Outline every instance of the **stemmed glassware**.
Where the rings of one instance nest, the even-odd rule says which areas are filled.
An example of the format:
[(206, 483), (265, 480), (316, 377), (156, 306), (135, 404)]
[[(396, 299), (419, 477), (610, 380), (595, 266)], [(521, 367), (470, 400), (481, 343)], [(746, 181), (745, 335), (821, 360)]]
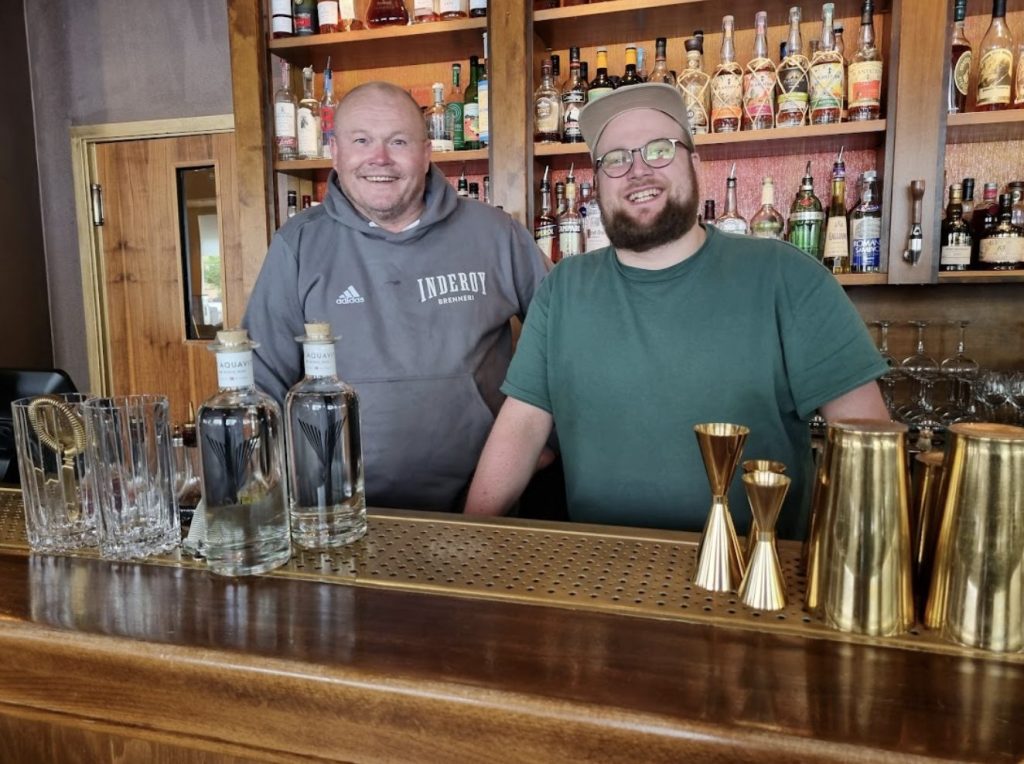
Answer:
[(942, 412), (942, 418), (947, 424), (962, 421), (976, 421), (977, 415), (973, 386), (980, 372), (980, 364), (965, 353), (965, 331), (970, 322), (966, 320), (956, 321), (959, 328), (959, 334), (956, 352), (951, 356), (943, 360), (940, 367), (941, 374), (949, 380), (949, 394), (947, 403)]
[(1009, 381), (1009, 388), (1010, 396), (1016, 408), (1016, 423), (1019, 425), (1024, 425), (1024, 371), (1018, 371), (1013, 374)]
[(931, 392), (939, 371), (939, 364), (926, 351), (924, 341), (924, 332), (929, 322), (919, 320), (909, 322), (917, 328), (917, 339), (914, 353), (903, 360), (900, 365), (904, 374), (917, 383), (916, 397), (907, 413), (907, 420), (921, 429), (934, 430), (942, 426), (935, 413), (931, 398)]
[(878, 320), (871, 323), (879, 327), (879, 338), (878, 351), (889, 367), (889, 371), (879, 379), (882, 394), (886, 406), (891, 415), (895, 415), (895, 386), (901, 374), (899, 361), (890, 353), (888, 346), (888, 332), (891, 322), (887, 320)]
[(1009, 385), (1009, 375), (998, 371), (986, 370), (979, 375), (976, 394), (978, 400), (986, 406), (986, 415), (990, 421), (1000, 422), (1003, 418), (1002, 409), (1004, 404), (1011, 403), (1013, 399)]

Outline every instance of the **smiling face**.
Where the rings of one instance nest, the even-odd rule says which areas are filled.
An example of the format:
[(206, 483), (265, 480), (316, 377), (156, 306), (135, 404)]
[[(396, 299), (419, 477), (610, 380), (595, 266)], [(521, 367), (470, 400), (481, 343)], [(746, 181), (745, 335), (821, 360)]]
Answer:
[(387, 230), (399, 231), (419, 218), (424, 208), (424, 193), (430, 161), (430, 146), (421, 112), (407, 94), (397, 88), (369, 86), (355, 90), (343, 99), (337, 110), (334, 143), (334, 164), (340, 186), (351, 203), (362, 215)]
[[(620, 178), (610, 178), (601, 170), (596, 173), (603, 221), (610, 240), (617, 249), (644, 252), (679, 239), (696, 225), (698, 206), (698, 187), (693, 154), (681, 146), (677, 146), (674, 160), (664, 168), (650, 168), (635, 152), (630, 170)], [(611, 149), (640, 147), (656, 138), (684, 138), (683, 128), (665, 113), (650, 109), (640, 109), (622, 113), (609, 123), (599, 138), (596, 154), (598, 158)]]

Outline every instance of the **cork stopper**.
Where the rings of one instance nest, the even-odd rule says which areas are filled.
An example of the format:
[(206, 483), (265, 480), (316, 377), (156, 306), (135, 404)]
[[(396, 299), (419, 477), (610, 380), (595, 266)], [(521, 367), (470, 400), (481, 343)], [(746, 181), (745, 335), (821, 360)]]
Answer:
[(332, 335), (330, 324), (327, 322), (315, 321), (304, 324), (306, 335), (295, 337), (296, 341), (303, 343), (325, 344), (335, 342), (339, 337)]
[(247, 330), (243, 329), (231, 329), (218, 331), (216, 335), (216, 341), (207, 346), (209, 350), (215, 352), (239, 352), (252, 349), (258, 347), (258, 343), (250, 341)]

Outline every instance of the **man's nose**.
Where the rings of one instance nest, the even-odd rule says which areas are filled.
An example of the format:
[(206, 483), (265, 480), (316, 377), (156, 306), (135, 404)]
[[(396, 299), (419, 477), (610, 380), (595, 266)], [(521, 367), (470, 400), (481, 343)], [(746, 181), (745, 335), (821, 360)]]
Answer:
[(389, 147), (386, 142), (381, 142), (371, 145), (370, 161), (379, 164), (390, 163), (391, 159)]
[(629, 177), (642, 177), (651, 173), (651, 169), (642, 158), (641, 154), (643, 150), (642, 148), (632, 149), (632, 161), (628, 173)]

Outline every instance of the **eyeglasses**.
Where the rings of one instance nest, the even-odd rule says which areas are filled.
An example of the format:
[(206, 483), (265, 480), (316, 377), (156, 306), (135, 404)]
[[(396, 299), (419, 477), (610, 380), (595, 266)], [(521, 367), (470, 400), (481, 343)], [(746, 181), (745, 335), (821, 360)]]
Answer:
[(634, 153), (638, 153), (645, 164), (649, 167), (657, 169), (668, 166), (675, 158), (678, 144), (688, 151), (689, 148), (682, 139), (661, 138), (650, 141), (642, 147), (627, 149), (623, 148), (610, 150), (596, 160), (596, 169), (601, 169), (608, 177), (615, 178), (621, 177), (628, 173), (634, 161), (633, 157)]

